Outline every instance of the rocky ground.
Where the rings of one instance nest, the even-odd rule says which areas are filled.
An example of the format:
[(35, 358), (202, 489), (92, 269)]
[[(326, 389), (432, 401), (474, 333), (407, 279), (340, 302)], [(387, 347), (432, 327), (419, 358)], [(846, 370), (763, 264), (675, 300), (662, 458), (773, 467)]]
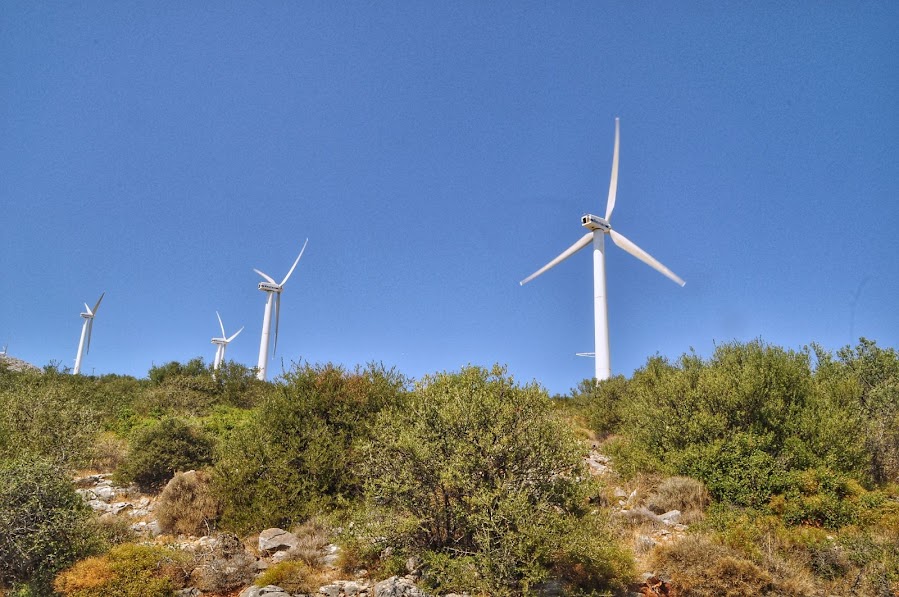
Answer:
[[(416, 561), (407, 562), (407, 576), (396, 576), (376, 582), (363, 570), (358, 572), (355, 578), (327, 580), (312, 594), (290, 593), (277, 586), (261, 587), (249, 584), (274, 564), (292, 557), (301, 539), (286, 530), (273, 528), (263, 530), (249, 542), (242, 542), (238, 537), (228, 534), (201, 537), (165, 536), (154, 514), (156, 497), (140, 493), (135, 487), (120, 487), (113, 483), (109, 474), (92, 474), (76, 479), (77, 491), (91, 508), (104, 517), (124, 520), (137, 535), (147, 542), (167, 545), (191, 552), (199, 563), (191, 575), (191, 586), (178, 592), (181, 597), (224, 595), (231, 597), (427, 597), (415, 584), (419, 573)], [(675, 510), (658, 515), (643, 506), (637, 488), (629, 491), (621, 487), (613, 487), (612, 494), (617, 502), (611, 505), (615, 516), (622, 518), (625, 526), (633, 531), (633, 548), (639, 566), (645, 562), (645, 557), (655, 546), (673, 541), (685, 533), (687, 526), (680, 523), (681, 513)], [(643, 582), (633, 588), (633, 597), (670, 595), (667, 585), (647, 570), (642, 575)], [(614, 479), (610, 459), (594, 449), (586, 460), (592, 473), (605, 479), (610, 486)], [(319, 546), (318, 562), (331, 572), (322, 578), (336, 577), (339, 546), (332, 544)], [(562, 594), (549, 588), (547, 594)]]

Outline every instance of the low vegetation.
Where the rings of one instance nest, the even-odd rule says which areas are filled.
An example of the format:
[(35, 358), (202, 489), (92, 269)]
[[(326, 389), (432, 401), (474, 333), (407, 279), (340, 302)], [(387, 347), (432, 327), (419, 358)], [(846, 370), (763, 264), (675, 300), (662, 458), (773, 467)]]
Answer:
[[(899, 354), (865, 339), (833, 354), (815, 345), (796, 351), (756, 342), (720, 344), (708, 359), (689, 352), (673, 362), (654, 356), (630, 378), (580, 382), (568, 398), (550, 399), (539, 385), (518, 383), (502, 368), (467, 367), (413, 381), (379, 364), (348, 370), (332, 365), (295, 365), (274, 383), (257, 381), (249, 368), (229, 362), (214, 375), (201, 359), (152, 367), (147, 378), (73, 376), (52, 366), (39, 373), (0, 369), (0, 590), (16, 596), (167, 595), (205, 575), (210, 590), (232, 591), (253, 576), (249, 568), (227, 578), (215, 577), (215, 567), (166, 548), (137, 545), (129, 529), (90, 513), (70, 482), (78, 470), (114, 471), (118, 480), (158, 494), (158, 520), (166, 532), (186, 534), (237, 533), (231, 543), (273, 525), (295, 531), (301, 543), (259, 580), (304, 592), (334, 575), (322, 562), (322, 547), (333, 540), (342, 544), (339, 566), (349, 573), (364, 568), (380, 579), (416, 566), (422, 586), (430, 591), (501, 595), (528, 595), (547, 589), (572, 594), (625, 594), (638, 569), (655, 571), (679, 595), (867, 595), (888, 597), (899, 594)], [(659, 546), (645, 533), (662, 525), (659, 516), (675, 510), (690, 530)], [(601, 485), (585, 469), (586, 439), (612, 459), (613, 470)], [(611, 507), (622, 502), (628, 509), (614, 515)]]

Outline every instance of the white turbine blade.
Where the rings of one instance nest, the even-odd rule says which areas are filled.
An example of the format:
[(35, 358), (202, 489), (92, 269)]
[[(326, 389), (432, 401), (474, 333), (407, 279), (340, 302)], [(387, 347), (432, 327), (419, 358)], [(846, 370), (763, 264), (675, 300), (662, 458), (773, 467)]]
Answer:
[(278, 285), (277, 284), (274, 279), (269, 276), (263, 272), (259, 270), (254, 268), (253, 272), (255, 272), (261, 276), (269, 282), (274, 285)]
[(275, 306), (276, 310), (275, 317), (275, 328), (273, 348), (272, 354), (275, 355), (277, 347), (279, 325), (280, 313), (280, 307), (281, 293), (279, 292), (276, 296)]
[(241, 327), (235, 334), (225, 340), (226, 343), (230, 343), (234, 338), (236, 338), (239, 334), (244, 328), (245, 327)]
[(615, 118), (615, 137), (613, 157), (612, 170), (605, 217), (606, 221), (610, 220), (615, 204), (617, 192), (619, 159), (619, 118)]
[(87, 303), (83, 303), (85, 307), (87, 313), (91, 316), (93, 316), (93, 313)]
[(589, 244), (592, 240), (594, 232), (588, 232), (570, 247), (550, 262), (520, 282), (520, 286), (532, 280), (563, 261), (581, 249)]
[(308, 238), (307, 238), (302, 248), (300, 253), (289, 271), (279, 286), (283, 286), (291, 275), (296, 267), (305, 250), (306, 246), (308, 243)]
[(93, 317), (87, 319), (87, 332), (86, 353), (89, 353), (91, 339), (92, 331)]
[(676, 283), (683, 287), (686, 283), (679, 277), (657, 260), (640, 248), (627, 238), (611, 229), (610, 234), (613, 242), (619, 247), (658, 271)]
[(222, 338), (225, 338), (226, 336), (225, 330), (220, 316), (218, 312), (216, 310), (216, 313), (220, 326), (222, 333)]
[(95, 315), (105, 294), (105, 292), (103, 292), (91, 312), (92, 315)]

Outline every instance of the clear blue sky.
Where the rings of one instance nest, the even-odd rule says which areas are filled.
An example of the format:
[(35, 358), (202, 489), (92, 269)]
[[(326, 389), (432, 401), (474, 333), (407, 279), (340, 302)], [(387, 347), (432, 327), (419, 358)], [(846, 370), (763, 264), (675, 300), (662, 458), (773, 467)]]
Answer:
[(307, 237), (309, 247), (284, 292), (276, 373), (282, 359), (356, 364), (379, 360), (412, 376), (474, 364), (506, 363), (516, 377), (562, 393), (593, 373), (593, 362), (573, 353), (593, 349), (591, 255), (587, 249), (523, 288), (517, 283), (582, 236), (581, 213), (604, 213), (616, 115), (621, 118), (621, 167), (614, 226), (688, 282), (679, 287), (607, 242), (612, 371), (629, 375), (655, 353), (675, 358), (692, 347), (708, 356), (717, 342), (758, 338), (795, 349), (814, 340), (833, 350), (864, 334), (885, 346), (899, 346), (899, 6), (897, 2), (710, 3), (498, 2), (5, 2), (0, 7), (0, 263), (3, 281), (0, 339), (12, 355), (40, 365), (53, 361), (72, 367), (82, 323), (79, 312), (105, 291), (84, 372), (145, 375), (152, 363), (214, 357), (218, 309), (229, 332), (247, 326), (228, 349), (227, 358), (255, 366), (265, 300), (254, 266), (281, 280)]

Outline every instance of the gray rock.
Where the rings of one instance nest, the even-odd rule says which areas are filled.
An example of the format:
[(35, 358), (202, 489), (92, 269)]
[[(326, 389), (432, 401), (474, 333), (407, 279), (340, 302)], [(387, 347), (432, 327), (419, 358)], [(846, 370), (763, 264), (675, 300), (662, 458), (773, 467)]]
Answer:
[(96, 486), (93, 490), (93, 492), (97, 497), (99, 499), (108, 502), (116, 496), (116, 490), (108, 484), (104, 484)]
[(133, 508), (133, 504), (126, 502), (120, 502), (118, 503), (110, 504), (107, 509), (107, 511), (115, 515), (116, 515), (123, 511), (128, 510)]
[(264, 587), (259, 587), (254, 585), (246, 589), (239, 594), (239, 597), (291, 597), (290, 594), (279, 587), (273, 585), (269, 585)]
[(281, 550), (288, 550), (297, 547), (299, 540), (295, 535), (282, 529), (274, 528), (264, 530), (260, 533), (258, 546), (260, 551), (269, 553)]
[(670, 525), (678, 523), (682, 515), (681, 511), (675, 509), (660, 515), (659, 518), (665, 523)]
[(378, 583), (374, 587), (374, 597), (427, 597), (425, 593), (418, 588), (410, 579), (394, 576)]
[(100, 512), (107, 512), (108, 506), (105, 502), (98, 499), (92, 499), (87, 502), (87, 505), (95, 511)]
[(340, 547), (334, 544), (329, 544), (324, 547), (324, 552), (321, 558), (322, 565), (330, 566), (334, 566), (336, 565), (340, 555)]

